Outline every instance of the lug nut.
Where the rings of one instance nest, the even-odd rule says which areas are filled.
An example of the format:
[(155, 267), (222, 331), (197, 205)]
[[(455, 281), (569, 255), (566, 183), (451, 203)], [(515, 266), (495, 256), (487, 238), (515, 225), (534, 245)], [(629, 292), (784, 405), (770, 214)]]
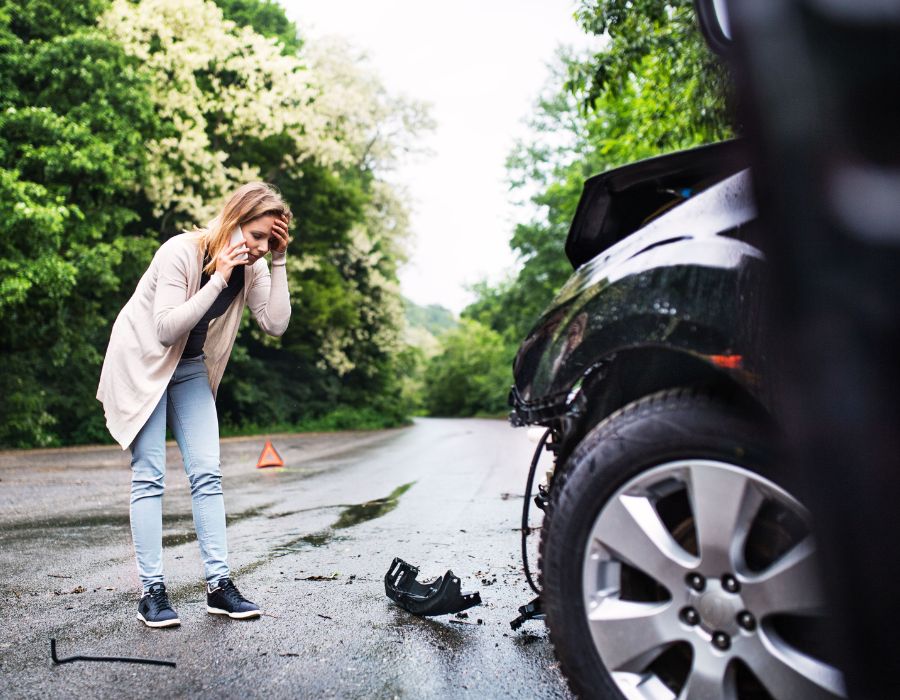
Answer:
[(700, 617), (698, 612), (692, 607), (685, 607), (680, 614), (681, 619), (686, 625), (695, 626), (700, 622)]
[(712, 641), (714, 646), (718, 649), (722, 651), (727, 651), (730, 647), (730, 637), (723, 632), (719, 631), (714, 633), (712, 637)]
[(721, 579), (721, 584), (724, 590), (730, 593), (736, 593), (740, 591), (740, 585), (736, 578), (729, 574), (724, 574)]
[(687, 575), (686, 580), (689, 587), (698, 592), (704, 591), (705, 587), (705, 580), (703, 576), (698, 573), (692, 573)]
[(748, 611), (743, 611), (738, 614), (737, 619), (738, 624), (744, 629), (748, 631), (753, 631), (757, 625), (754, 616)]

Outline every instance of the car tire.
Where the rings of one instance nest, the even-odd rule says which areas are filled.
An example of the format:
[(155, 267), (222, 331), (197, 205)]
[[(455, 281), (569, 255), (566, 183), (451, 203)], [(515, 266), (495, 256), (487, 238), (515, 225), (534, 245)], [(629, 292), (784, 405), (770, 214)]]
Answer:
[(831, 698), (845, 695), (841, 676), (821, 646), (824, 609), (806, 509), (774, 481), (772, 441), (764, 422), (714, 397), (689, 388), (660, 392), (627, 405), (591, 429), (555, 476), (540, 542), (540, 569), (546, 620), (561, 668), (576, 696), (592, 698)]

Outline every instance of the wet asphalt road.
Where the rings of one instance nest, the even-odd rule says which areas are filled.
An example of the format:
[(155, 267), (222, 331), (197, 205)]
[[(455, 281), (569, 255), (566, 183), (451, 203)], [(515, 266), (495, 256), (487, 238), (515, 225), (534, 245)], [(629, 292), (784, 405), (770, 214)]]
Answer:
[[(543, 623), (534, 620), (514, 634), (507, 623), (531, 597), (521, 573), (518, 530), (525, 476), (534, 444), (503, 421), (422, 419), (409, 428), (381, 432), (272, 436), (286, 463), (285, 469), (255, 469), (263, 438), (223, 439), (222, 456), (232, 573), (242, 592), (260, 605), (266, 615), (254, 621), (233, 621), (206, 613), (201, 560), (193, 531), (189, 492), (177, 448), (171, 446), (164, 504), (164, 562), (170, 595), (182, 621), (181, 628), (153, 631), (135, 620), (139, 592), (128, 521), (129, 455), (113, 447), (0, 453), (0, 697), (135, 697), (568, 698)], [(468, 590), (480, 590), (484, 603), (462, 621), (449, 616), (421, 620), (397, 607), (384, 595), (383, 577), (394, 555), (420, 567), (422, 579), (452, 568)], [(49, 659), (49, 638), (56, 637), (59, 655), (124, 655), (176, 661), (177, 668), (83, 662), (54, 666)]]

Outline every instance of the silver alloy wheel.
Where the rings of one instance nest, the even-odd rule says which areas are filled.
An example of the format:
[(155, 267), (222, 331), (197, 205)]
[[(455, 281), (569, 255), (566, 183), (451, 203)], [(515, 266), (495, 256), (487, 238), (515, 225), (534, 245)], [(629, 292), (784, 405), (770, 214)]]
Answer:
[[(845, 697), (841, 672), (784, 639), (773, 622), (779, 615), (810, 617), (823, 615), (823, 601), (815, 569), (815, 547), (809, 531), (759, 571), (748, 566), (744, 548), (757, 518), (761, 518), (764, 504), (776, 504), (806, 524), (810, 521), (806, 509), (788, 493), (766, 478), (738, 466), (711, 460), (686, 460), (667, 463), (649, 470), (630, 480), (604, 505), (594, 523), (584, 554), (583, 593), (585, 610), (594, 645), (616, 684), (625, 697), (646, 700), (739, 698), (737, 678), (742, 663), (776, 700)], [(693, 546), (675, 536), (656, 507), (660, 500), (678, 491), (686, 496)], [(636, 569), (656, 582), (657, 600), (622, 594), (625, 574)], [(676, 645), (685, 660), (685, 673), (677, 682), (662, 677), (651, 666)]]

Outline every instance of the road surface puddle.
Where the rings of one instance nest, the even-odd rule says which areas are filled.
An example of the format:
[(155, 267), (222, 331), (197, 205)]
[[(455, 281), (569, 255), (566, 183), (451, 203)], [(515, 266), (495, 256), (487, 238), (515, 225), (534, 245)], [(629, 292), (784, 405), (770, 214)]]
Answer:
[[(163, 536), (162, 543), (164, 547), (177, 546), (191, 542), (196, 540), (196, 531), (187, 531), (171, 533)], [(250, 518), (256, 517), (263, 514), (266, 510), (275, 504), (270, 503), (244, 510), (237, 513), (226, 516), (228, 525)], [(193, 517), (189, 514), (184, 517), (189, 520)]]
[(305, 546), (319, 547), (326, 546), (332, 542), (346, 539), (335, 533), (335, 530), (345, 529), (383, 516), (395, 509), (399, 503), (400, 497), (408, 491), (416, 482), (411, 482), (395, 488), (387, 497), (377, 499), (354, 505), (344, 506), (336, 522), (328, 529), (293, 539), (275, 548), (280, 556), (295, 551)]
[[(398, 506), (400, 498), (417, 482), (411, 482), (397, 487), (388, 496), (358, 504), (346, 506), (336, 506), (343, 508), (336, 522), (326, 530), (298, 537), (276, 547), (275, 551), (280, 556), (308, 546), (316, 548), (326, 546), (332, 542), (346, 539), (336, 534), (335, 531), (345, 529), (381, 517), (394, 510)], [(182, 531), (163, 535), (163, 546), (168, 547), (182, 545), (196, 540), (196, 533), (192, 531)], [(261, 515), (274, 504), (268, 504), (228, 516), (228, 524)], [(296, 512), (267, 515), (268, 518), (281, 517), (304, 511), (294, 511)], [(309, 510), (319, 510), (319, 508), (314, 508)]]
[(327, 545), (333, 538), (333, 536), (330, 531), (323, 531), (325, 532), (315, 533), (301, 537), (298, 541), (303, 542), (311, 546), (316, 547)]
[(387, 497), (366, 502), (346, 507), (332, 527), (337, 530), (351, 527), (360, 523), (381, 517), (395, 509), (399, 502), (400, 497), (410, 489), (416, 482), (411, 482), (398, 487)]

